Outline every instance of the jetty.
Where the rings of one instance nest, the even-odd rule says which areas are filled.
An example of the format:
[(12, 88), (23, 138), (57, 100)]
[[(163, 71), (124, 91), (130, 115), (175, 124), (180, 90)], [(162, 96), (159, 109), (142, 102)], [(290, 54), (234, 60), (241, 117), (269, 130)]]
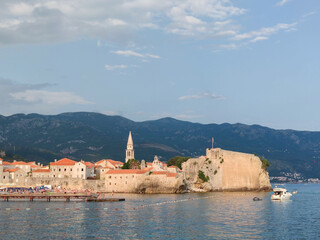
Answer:
[(45, 193), (46, 194), (40, 193), (32, 193), (26, 194), (22, 193), (18, 193), (16, 194), (0, 194), (0, 199), (1, 199), (5, 202), (9, 202), (9, 200), (23, 200), (32, 202), (35, 200), (44, 200), (48, 202), (50, 202), (53, 200), (65, 200), (66, 202), (75, 201), (79, 201), (102, 202), (112, 202), (125, 201), (125, 199), (123, 198), (98, 198), (91, 195), (85, 194), (63, 194), (55, 193), (51, 194)]

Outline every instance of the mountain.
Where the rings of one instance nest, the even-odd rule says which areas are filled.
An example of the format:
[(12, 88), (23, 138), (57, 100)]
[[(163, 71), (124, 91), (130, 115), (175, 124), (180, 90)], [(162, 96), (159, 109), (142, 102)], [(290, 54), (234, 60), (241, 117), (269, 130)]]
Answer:
[(220, 147), (224, 149), (250, 153), (255, 153), (268, 159), (272, 165), (269, 170), (272, 177), (282, 172), (300, 172), (306, 177), (320, 177), (320, 132), (285, 130), (276, 130), (258, 125), (230, 124), (201, 124), (182, 121), (171, 118), (165, 118), (153, 121), (135, 122), (120, 116), (107, 116), (99, 113), (78, 112), (74, 113), (65, 113), (57, 115), (17, 114), (6, 117), (0, 115), (0, 148), (11, 154), (15, 154), (32, 161), (39, 161), (45, 164), (57, 158), (67, 157), (77, 160), (95, 161), (106, 158), (124, 161), (128, 132), (132, 130), (135, 147), (135, 157), (140, 160), (152, 161), (155, 154), (160, 156), (162, 161), (166, 161), (175, 155), (192, 156), (204, 155), (206, 147), (211, 147), (211, 138), (215, 139), (215, 147)]

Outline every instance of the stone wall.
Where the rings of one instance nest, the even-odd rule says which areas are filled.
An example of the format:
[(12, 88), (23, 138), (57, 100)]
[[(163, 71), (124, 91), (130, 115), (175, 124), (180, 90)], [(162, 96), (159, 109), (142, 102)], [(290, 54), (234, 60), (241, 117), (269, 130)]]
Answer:
[[(270, 190), (272, 189), (270, 184), (268, 172), (263, 169), (260, 159), (252, 154), (243, 153), (224, 150), (218, 148), (213, 149), (207, 149), (206, 156), (198, 158), (190, 158), (187, 162), (183, 163), (182, 167), (185, 174), (186, 180), (188, 187), (191, 191), (227, 191), (250, 190)], [(205, 183), (197, 177), (200, 169), (204, 174), (204, 175), (209, 177), (209, 181)]]

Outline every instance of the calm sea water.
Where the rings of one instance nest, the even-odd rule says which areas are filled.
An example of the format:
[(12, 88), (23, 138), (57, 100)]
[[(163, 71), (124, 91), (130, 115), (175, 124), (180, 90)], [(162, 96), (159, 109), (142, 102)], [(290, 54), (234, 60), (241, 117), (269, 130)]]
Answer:
[[(287, 184), (286, 188), (291, 191), (297, 189), (299, 194), (293, 195), (292, 200), (284, 202), (275, 202), (270, 200), (270, 193), (216, 193), (172, 195), (117, 195), (126, 198), (125, 202), (110, 203), (60, 202), (0, 202), (0, 239), (320, 239), (320, 185), (314, 184), (301, 185)], [(251, 201), (254, 195), (264, 199), (258, 202)]]

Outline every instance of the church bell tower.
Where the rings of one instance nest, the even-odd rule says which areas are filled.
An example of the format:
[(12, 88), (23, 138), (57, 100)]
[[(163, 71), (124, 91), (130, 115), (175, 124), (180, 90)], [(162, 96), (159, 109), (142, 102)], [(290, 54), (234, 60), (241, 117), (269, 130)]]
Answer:
[(134, 152), (133, 143), (131, 131), (130, 130), (127, 144), (126, 155), (125, 162), (126, 162), (131, 159), (134, 159)]

